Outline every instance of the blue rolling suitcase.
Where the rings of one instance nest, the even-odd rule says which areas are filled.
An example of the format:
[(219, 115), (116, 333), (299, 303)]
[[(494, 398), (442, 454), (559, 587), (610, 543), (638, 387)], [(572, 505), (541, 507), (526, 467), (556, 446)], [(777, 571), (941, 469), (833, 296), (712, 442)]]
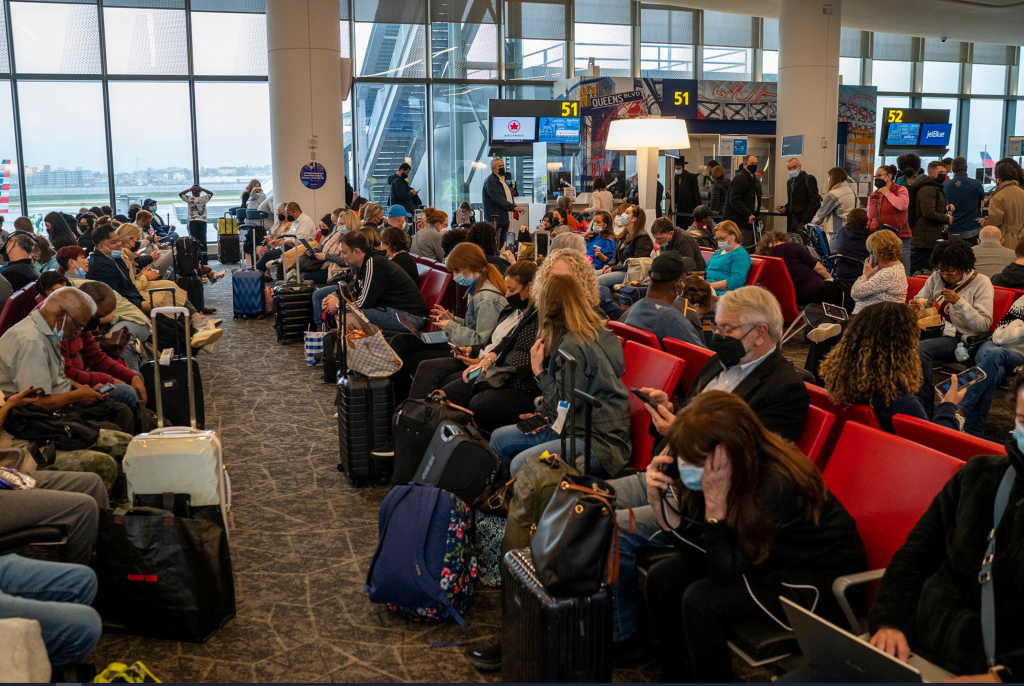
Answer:
[(231, 277), (232, 281), (233, 307), (234, 318), (263, 318), (265, 314), (264, 285), (262, 273), (254, 269), (245, 269), (233, 273)]

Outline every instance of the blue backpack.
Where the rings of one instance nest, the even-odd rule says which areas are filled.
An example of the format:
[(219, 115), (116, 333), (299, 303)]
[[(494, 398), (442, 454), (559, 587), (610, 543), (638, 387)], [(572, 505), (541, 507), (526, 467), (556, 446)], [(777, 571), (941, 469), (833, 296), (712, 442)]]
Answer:
[(390, 610), (415, 621), (442, 621), (452, 617), (469, 634), (462, 614), (471, 607), (477, 574), (477, 560), (472, 543), (473, 514), (470, 508), (455, 495), (429, 484), (410, 483), (392, 489), (382, 504), (379, 514), (379, 542), (370, 564), (365, 588), (372, 603), (383, 603)]

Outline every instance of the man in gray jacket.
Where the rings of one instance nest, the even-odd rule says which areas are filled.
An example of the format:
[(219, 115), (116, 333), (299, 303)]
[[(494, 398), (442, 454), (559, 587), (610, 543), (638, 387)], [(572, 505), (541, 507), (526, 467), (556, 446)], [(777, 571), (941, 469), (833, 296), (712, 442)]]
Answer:
[(1001, 273), (1003, 269), (1017, 259), (1014, 250), (1002, 246), (1003, 241), (999, 228), (994, 226), (988, 226), (981, 229), (979, 236), (979, 244), (972, 247), (976, 260), (975, 269), (980, 273), (991, 278)]

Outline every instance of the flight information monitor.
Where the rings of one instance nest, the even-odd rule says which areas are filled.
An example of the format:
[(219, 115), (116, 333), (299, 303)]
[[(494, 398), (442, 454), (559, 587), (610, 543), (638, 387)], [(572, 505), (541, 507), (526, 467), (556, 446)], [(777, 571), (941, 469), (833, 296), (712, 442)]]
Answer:
[(935, 146), (948, 147), (950, 143), (952, 124), (947, 123), (945, 124), (922, 124), (919, 141), (919, 146)]
[(909, 146), (917, 146), (921, 127), (921, 123), (891, 123), (888, 129), (888, 133), (886, 142), (888, 145)]
[(581, 121), (580, 117), (539, 117), (539, 142), (546, 143), (556, 143), (579, 144)]
[(537, 118), (532, 116), (519, 117), (515, 116), (494, 116), (491, 120), (491, 143), (532, 143), (537, 141)]

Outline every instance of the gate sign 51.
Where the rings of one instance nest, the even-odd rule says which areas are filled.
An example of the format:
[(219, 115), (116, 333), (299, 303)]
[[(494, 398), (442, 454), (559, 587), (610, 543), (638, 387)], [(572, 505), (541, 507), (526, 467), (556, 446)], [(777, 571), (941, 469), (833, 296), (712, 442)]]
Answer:
[(663, 79), (662, 86), (663, 101), (662, 106), (662, 115), (669, 118), (688, 119), (694, 119), (698, 118), (697, 97), (697, 79)]

